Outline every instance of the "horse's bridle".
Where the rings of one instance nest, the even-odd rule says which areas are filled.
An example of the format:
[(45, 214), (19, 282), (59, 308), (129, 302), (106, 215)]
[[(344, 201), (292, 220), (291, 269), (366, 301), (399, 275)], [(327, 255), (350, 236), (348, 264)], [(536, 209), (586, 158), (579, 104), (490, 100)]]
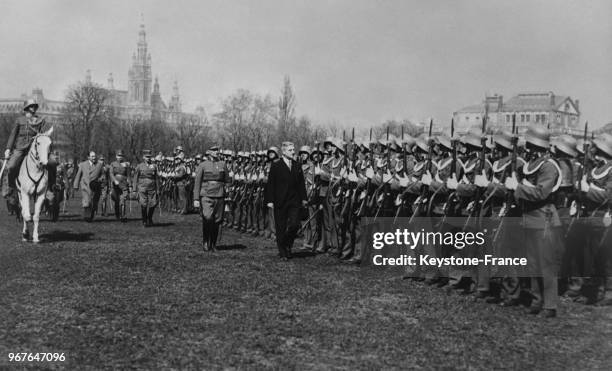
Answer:
[(35, 180), (30, 173), (27, 161), (30, 156), (35, 162), (36, 160), (36, 165), (38, 169), (42, 169), (43, 166), (40, 163), (40, 158), (38, 152), (38, 138), (42, 136), (48, 136), (44, 134), (39, 134), (34, 137), (34, 156), (31, 150), (29, 151), (29, 155), (26, 159), (26, 172), (28, 176), (35, 186), (34, 194), (37, 194), (38, 186), (45, 174), (44, 170), (38, 180)]

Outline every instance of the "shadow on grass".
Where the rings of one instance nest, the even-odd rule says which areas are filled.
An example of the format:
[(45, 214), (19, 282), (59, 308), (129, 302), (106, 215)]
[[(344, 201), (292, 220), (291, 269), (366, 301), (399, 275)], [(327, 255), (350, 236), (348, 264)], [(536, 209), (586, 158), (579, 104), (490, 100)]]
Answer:
[(153, 228), (158, 227), (164, 227), (173, 226), (175, 223), (168, 222), (164, 223), (157, 223), (153, 222), (155, 223), (152, 225)]
[(90, 232), (78, 233), (74, 233), (70, 231), (59, 230), (58, 232), (57, 230), (50, 233), (40, 235), (41, 240), (44, 242), (68, 242), (66, 241), (80, 242), (89, 241), (94, 234)]
[(233, 244), (231, 245), (224, 245), (216, 246), (216, 249), (219, 250), (239, 250), (246, 249), (246, 246), (241, 244)]
[(298, 251), (292, 252), (292, 257), (295, 258), (303, 258), (316, 256), (318, 254), (315, 252), (313, 252), (309, 250), (300, 250), (302, 251)]
[[(93, 223), (101, 223), (109, 222), (120, 223), (122, 222), (114, 217), (97, 217), (99, 218), (94, 218)], [(126, 224), (127, 222), (136, 221), (141, 221), (141, 218), (126, 218)]]

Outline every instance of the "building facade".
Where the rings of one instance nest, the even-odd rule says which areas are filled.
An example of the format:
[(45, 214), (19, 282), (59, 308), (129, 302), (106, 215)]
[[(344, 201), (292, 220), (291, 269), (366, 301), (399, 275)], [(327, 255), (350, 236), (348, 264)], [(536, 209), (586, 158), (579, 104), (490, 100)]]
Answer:
[(566, 96), (556, 95), (552, 92), (535, 92), (533, 93), (521, 93), (504, 102), (503, 95), (486, 96), (484, 101), (479, 104), (465, 107), (453, 113), (453, 117), (457, 133), (462, 134), (467, 132), (471, 127), (481, 127), (483, 115), (488, 111), (488, 127), (495, 130), (500, 128), (511, 129), (512, 125), (512, 116), (516, 114), (516, 124), (519, 134), (523, 133), (530, 124), (534, 123), (548, 126), (553, 134), (559, 134), (566, 133), (574, 135), (582, 135), (579, 126), (580, 115), (579, 100)]
[[(183, 113), (177, 80), (173, 85), (172, 94), (167, 104), (162, 98), (158, 79), (156, 76), (154, 83), (152, 76), (151, 55), (148, 50), (146, 38), (145, 26), (141, 23), (138, 35), (137, 49), (132, 56), (131, 65), (128, 70), (128, 83), (127, 90), (115, 89), (112, 72), (108, 77), (105, 87), (109, 93), (109, 105), (112, 106), (118, 118), (126, 120), (133, 119), (139, 119), (143, 120), (152, 119), (163, 121), (175, 126), (184, 119), (193, 120), (197, 115)], [(21, 113), (24, 100), (32, 98), (39, 104), (39, 114), (52, 122), (59, 122), (66, 108), (66, 103), (62, 100), (49, 99), (45, 97), (41, 88), (34, 88), (30, 95), (26, 94), (13, 98), (0, 99), (0, 114)], [(92, 83), (91, 73), (88, 69), (85, 78), (85, 83)]]

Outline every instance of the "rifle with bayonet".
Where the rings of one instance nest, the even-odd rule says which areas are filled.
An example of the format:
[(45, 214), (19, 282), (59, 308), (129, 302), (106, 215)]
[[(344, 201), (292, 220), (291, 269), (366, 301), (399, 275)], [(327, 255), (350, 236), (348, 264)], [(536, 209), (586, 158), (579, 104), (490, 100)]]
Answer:
[[(407, 199), (406, 195), (401, 188), (397, 198), (396, 206), (397, 207), (394, 219), (394, 224), (397, 219), (407, 207), (406, 203)], [(402, 152), (402, 171), (404, 177), (408, 177), (407, 155), (406, 144), (404, 137), (404, 127), (402, 126), (401, 134)]]
[[(478, 176), (483, 174), (486, 167), (486, 146), (487, 138), (485, 134), (486, 132), (486, 125), (488, 113), (488, 109), (485, 107), (485, 113), (482, 119), (482, 123), (481, 142), (480, 140), (481, 148), (478, 164), (474, 174), (474, 179)], [(467, 217), (463, 229), (464, 231), (468, 226), (472, 217), (478, 218), (482, 207), (483, 198), (482, 200), (483, 190), (481, 187), (476, 187), (475, 195), (473, 199), (468, 205), (468, 209), (469, 213)]]
[[(590, 143), (588, 139), (588, 122), (585, 123), (583, 138), (583, 159), (580, 167), (578, 170), (578, 175), (576, 181), (575, 188), (578, 194), (577, 198), (570, 207), (570, 213), (571, 219), (565, 234), (566, 238), (568, 236), (577, 218), (587, 215), (586, 203), (584, 201), (584, 196), (580, 190), (580, 182), (590, 171), (591, 160), (590, 159)], [(594, 135), (592, 132), (592, 139)]]
[[(371, 179), (367, 176), (366, 185), (364, 191), (364, 195), (360, 205), (357, 212), (357, 217), (361, 217), (365, 215), (366, 209), (369, 202), (369, 192), (371, 183)], [(367, 159), (366, 167), (366, 171), (372, 165), (373, 161), (373, 148), (371, 148), (367, 158), (363, 160), (366, 161)], [(372, 128), (370, 128), (369, 135), (369, 145), (372, 141)]]
[[(504, 228), (506, 223), (505, 220), (507, 216), (515, 216), (515, 211), (517, 206), (514, 199), (514, 192), (506, 189), (506, 198), (499, 213), (500, 221), (493, 239), (494, 247), (496, 247), (496, 243)], [(504, 184), (508, 176), (516, 177), (517, 171), (518, 145), (518, 137), (516, 134), (517, 129), (516, 126), (516, 114), (514, 113), (512, 117), (512, 150), (510, 166), (510, 172), (505, 172), (503, 180), (501, 178), (501, 184)]]
[[(413, 204), (413, 212), (411, 217), (409, 223), (412, 223), (413, 219), (418, 215), (422, 215), (423, 211), (427, 204), (427, 199), (429, 191), (429, 186), (422, 183), (420, 195), (418, 196)], [(427, 174), (431, 172), (431, 168), (433, 157), (433, 153), (434, 141), (432, 137), (433, 119), (430, 119), (428, 137), (428, 152), (422, 175)]]
[[(346, 185), (348, 192), (344, 198), (344, 204), (341, 213), (342, 220), (349, 224), (351, 212), (353, 205), (353, 194), (356, 193), (355, 190), (347, 179)], [(352, 165), (355, 166), (355, 148), (354, 127), (352, 130), (351, 142), (351, 146), (352, 154), (351, 152), (352, 161)], [(351, 169), (349, 169), (348, 156), (348, 144), (345, 143), (345, 167), (347, 174), (347, 178), (350, 172), (351, 174)]]
[[(390, 172), (390, 152), (389, 131), (390, 127), (387, 125), (386, 136), (386, 142), (387, 146), (385, 170), (384, 169), (381, 175), (381, 183), (379, 187), (375, 191), (371, 201), (370, 210), (376, 205), (376, 211), (374, 215), (374, 220), (378, 217), (380, 212), (384, 206), (386, 195), (384, 188), (387, 182), (383, 180), (386, 172)], [(381, 195), (380, 192), (384, 192)]]
[[(457, 166), (457, 144), (458, 142), (454, 136), (454, 119), (451, 119), (451, 154), (452, 158), (449, 179), (457, 176), (456, 170)], [(443, 206), (443, 212), (444, 216), (442, 222), (444, 222), (448, 216), (454, 216), (454, 215), (458, 201), (456, 190), (453, 190), (449, 195), (446, 201)]]

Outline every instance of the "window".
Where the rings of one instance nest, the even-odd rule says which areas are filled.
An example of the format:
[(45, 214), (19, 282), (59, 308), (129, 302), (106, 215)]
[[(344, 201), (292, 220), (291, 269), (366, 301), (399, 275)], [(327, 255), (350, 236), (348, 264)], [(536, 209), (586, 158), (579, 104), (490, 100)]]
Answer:
[(506, 117), (506, 122), (509, 123), (511, 122), (511, 115), (507, 114)]
[(522, 114), (521, 113), (520, 122), (525, 122), (525, 116), (526, 115)]
[(526, 122), (530, 122), (530, 116), (528, 113), (526, 116)]

